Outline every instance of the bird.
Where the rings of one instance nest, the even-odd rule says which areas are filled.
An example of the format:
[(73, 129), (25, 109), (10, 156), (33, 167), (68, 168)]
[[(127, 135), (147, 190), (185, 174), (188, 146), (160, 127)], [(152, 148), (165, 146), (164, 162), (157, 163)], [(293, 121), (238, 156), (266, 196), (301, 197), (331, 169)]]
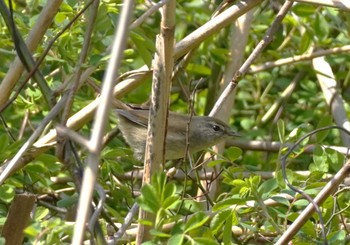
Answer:
[[(170, 160), (184, 158), (187, 144), (188, 141), (188, 150), (190, 154), (193, 154), (210, 147), (228, 138), (240, 136), (237, 132), (233, 131), (227, 124), (217, 118), (206, 116), (191, 116), (169, 111), (166, 137), (165, 142), (165, 159)], [(119, 123), (119, 127), (126, 141), (131, 147), (133, 149), (135, 158), (139, 160), (143, 160), (145, 152), (148, 125), (149, 109), (139, 109), (132, 108), (128, 109), (115, 109)]]

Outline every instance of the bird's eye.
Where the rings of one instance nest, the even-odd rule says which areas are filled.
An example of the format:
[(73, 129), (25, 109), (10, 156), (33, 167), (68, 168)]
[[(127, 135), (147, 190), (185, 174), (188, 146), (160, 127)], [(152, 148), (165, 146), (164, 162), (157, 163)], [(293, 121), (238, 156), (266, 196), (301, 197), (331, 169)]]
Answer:
[(214, 131), (220, 131), (220, 126), (216, 125), (212, 125), (214, 126), (212, 127)]

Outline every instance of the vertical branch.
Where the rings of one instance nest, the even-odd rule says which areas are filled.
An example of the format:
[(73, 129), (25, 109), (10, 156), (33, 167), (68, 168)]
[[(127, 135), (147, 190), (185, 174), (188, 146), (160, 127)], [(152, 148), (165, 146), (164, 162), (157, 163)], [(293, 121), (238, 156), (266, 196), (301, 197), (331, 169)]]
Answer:
[[(326, 101), (330, 109), (336, 125), (343, 127), (347, 130), (350, 130), (350, 123), (348, 119), (343, 100), (341, 94), (337, 90), (337, 83), (335, 77), (331, 68), (329, 64), (325, 61), (324, 57), (320, 57), (312, 60), (312, 64)], [(341, 131), (340, 134), (344, 146), (349, 147), (350, 145), (350, 140), (348, 135)]]
[[(68, 95), (67, 102), (62, 114), (61, 123), (65, 126), (71, 112), (75, 93), (78, 89), (81, 78), (83, 71), (83, 65), (87, 57), (93, 30), (94, 24), (96, 19), (98, 8), (100, 2), (99, 0), (95, 0), (89, 8), (86, 19), (87, 19), (87, 29), (84, 36), (84, 41), (81, 53), (80, 54), (79, 60), (75, 68), (75, 73), (74, 80), (67, 91)], [(70, 150), (64, 139), (58, 137), (57, 142), (56, 154), (60, 160), (67, 165), (69, 160), (69, 156), (65, 156), (65, 154), (69, 154)]]
[(117, 31), (114, 39), (111, 56), (104, 79), (101, 94), (101, 100), (98, 106), (93, 127), (91, 138), (89, 142), (91, 151), (90, 152), (87, 161), (87, 166), (84, 173), (81, 191), (81, 195), (79, 199), (78, 212), (74, 229), (73, 241), (72, 245), (78, 245), (82, 244), (83, 240), (86, 222), (88, 219), (94, 186), (96, 181), (96, 176), (98, 171), (98, 167), (102, 145), (104, 131), (108, 116), (109, 108), (112, 100), (113, 90), (113, 83), (117, 75), (117, 72), (120, 65), (126, 44), (129, 22), (131, 15), (133, 5), (133, 1), (129, 0), (125, 0), (119, 20)]
[(69, 95), (66, 107), (62, 117), (62, 123), (65, 124), (70, 114), (73, 101), (73, 98), (74, 94), (78, 88), (79, 83), (82, 73), (82, 68), (85, 61), (87, 57), (93, 30), (94, 25), (96, 18), (99, 4), (100, 0), (95, 0), (89, 8), (90, 12), (89, 10), (86, 15), (89, 15), (84, 19), (87, 19), (87, 26), (86, 31), (84, 37), (84, 41), (82, 49), (80, 53), (79, 60), (75, 68), (75, 77), (73, 82), (68, 91)]
[[(176, 1), (174, 0), (170, 0), (163, 8), (161, 26), (161, 33), (157, 38), (157, 52), (154, 61), (154, 71), (152, 85), (152, 93), (148, 131), (147, 144), (146, 144), (144, 168), (143, 185), (149, 183), (153, 174), (158, 171), (163, 169), (164, 158), (168, 108), (171, 83), (171, 78), (173, 66), (174, 35), (175, 17), (175, 9)], [(144, 241), (150, 239), (149, 231), (151, 227), (139, 224), (139, 226), (136, 243), (140, 244)], [(154, 226), (155, 219), (155, 215), (144, 211), (145, 210), (140, 210), (139, 219), (150, 220)]]
[[(248, 40), (249, 30), (252, 21), (254, 9), (252, 9), (244, 15), (238, 18), (234, 24), (232, 32), (232, 36), (230, 44), (231, 58), (229, 63), (227, 64), (223, 78), (220, 85), (222, 91), (230, 82), (234, 74), (238, 70), (241, 65), (242, 61), (244, 57), (244, 52), (247, 41)], [(233, 105), (234, 96), (231, 93), (229, 97), (224, 103), (224, 104), (218, 112), (214, 116), (221, 119), (225, 122), (228, 122), (231, 115), (231, 112)], [(210, 184), (210, 197), (215, 197), (218, 191), (220, 185), (218, 177)], [(225, 142), (223, 142), (215, 146), (214, 145), (214, 150), (219, 153), (222, 153), (224, 148)], [(218, 173), (221, 166), (217, 165), (211, 169), (206, 171), (212, 171)], [(202, 193), (198, 193), (200, 197)]]

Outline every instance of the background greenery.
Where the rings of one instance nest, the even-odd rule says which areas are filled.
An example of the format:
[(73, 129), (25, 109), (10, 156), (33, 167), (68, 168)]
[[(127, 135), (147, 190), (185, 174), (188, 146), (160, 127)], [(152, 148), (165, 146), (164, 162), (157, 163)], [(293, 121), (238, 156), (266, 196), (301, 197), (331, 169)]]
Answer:
[[(153, 176), (152, 184), (141, 189), (141, 179), (136, 176), (142, 165), (133, 158), (132, 152), (119, 134), (103, 148), (98, 181), (108, 195), (99, 221), (105, 235), (108, 222), (121, 223), (138, 196), (140, 207), (157, 214), (157, 224), (152, 231), (154, 243), (186, 244), (244, 244), (273, 243), (306, 206), (308, 202), (299, 195), (287, 188), (281, 174), (281, 157), (287, 150), (281, 146), (277, 152), (270, 149), (256, 151), (251, 148), (252, 139), (264, 142), (276, 141), (293, 143), (308, 132), (320, 127), (333, 124), (332, 114), (321, 90), (310, 60), (247, 73), (237, 85), (229, 124), (243, 136), (237, 141), (230, 142), (220, 159), (221, 179), (220, 193), (212, 200), (204, 198), (200, 203), (196, 197), (200, 182), (196, 175), (185, 178), (167, 178), (163, 175)], [(37, 203), (32, 220), (25, 232), (25, 244), (62, 244), (71, 242), (73, 215), (78, 197), (76, 185), (69, 167), (60, 163), (55, 155), (55, 149), (51, 148), (31, 161), (11, 176), (0, 188), (0, 223), (4, 224), (12, 200), (16, 193), (29, 192), (37, 196)], [(339, 9), (296, 2), (283, 21), (272, 42), (254, 61), (255, 65), (308, 53), (310, 49), (319, 50), (350, 45), (350, 13)], [(192, 84), (204, 77), (204, 81), (195, 92), (194, 110), (199, 116), (209, 112), (212, 104), (208, 104), (208, 97), (213, 98), (213, 91), (207, 88), (209, 83), (219, 83), (229, 58), (229, 41), (232, 29), (227, 27), (203, 42), (193, 53), (188, 65), (182, 68), (180, 76), (173, 83), (170, 110), (186, 113), (188, 109), (188, 101), (181, 87), (192, 91)], [(338, 130), (330, 130), (328, 135), (307, 139), (289, 158), (287, 172), (290, 183), (314, 197), (326, 183), (325, 179), (337, 172), (345, 162), (345, 156), (321, 145), (343, 146)], [(29, 137), (50, 110), (35, 82), (30, 81), (11, 105), (1, 113), (2, 121), (0, 128), (0, 161), (4, 162), (12, 157)], [(88, 56), (83, 68), (95, 67), (94, 71), (75, 93), (72, 112), (76, 112), (94, 100), (97, 96), (108, 60), (110, 47), (121, 7), (120, 1), (100, 1)], [(40, 68), (50, 88), (55, 91), (74, 73), (84, 40), (86, 29), (86, 18), (84, 14), (56, 40)], [(160, 13), (156, 12), (131, 31), (120, 70), (120, 74), (137, 69), (144, 65), (150, 67), (155, 50), (155, 37), (159, 33)], [(333, 197), (331, 195), (322, 206), (328, 239), (333, 244), (347, 244), (349, 237), (348, 224), (349, 214), (349, 192), (343, 191)], [(219, 5), (218, 1), (177, 1), (175, 38), (177, 42), (208, 21)], [(246, 58), (266, 33), (283, 1), (263, 1), (254, 11), (254, 15), (244, 53)], [(63, 2), (52, 23), (33, 56), (39, 58), (50, 41), (84, 6), (84, 1), (67, 0)], [(13, 1), (15, 23), (23, 38), (27, 37), (47, 1), (41, 0)], [(348, 52), (325, 56), (326, 60), (332, 68), (337, 82), (337, 90), (342, 97), (347, 114), (349, 114), (350, 87), (349, 80), (350, 57)], [(12, 38), (4, 21), (0, 18), (0, 80), (3, 79), (16, 55)], [(293, 239), (293, 244), (322, 243), (318, 216), (314, 215)], [(150, 78), (122, 98), (124, 102), (139, 104), (146, 102), (150, 95), (151, 82)], [(301, 71), (302, 76), (290, 96), (282, 98), (281, 94)], [(133, 19), (140, 17), (148, 8), (143, 1), (136, 1)], [(87, 155), (87, 150), (75, 143), (79, 158), (83, 164)], [(262, 120), (270, 108), (279, 100), (278, 108), (267, 121)], [(91, 123), (86, 123), (79, 132), (87, 138), (91, 132)], [(108, 132), (117, 125), (115, 116), (111, 112)], [(313, 154), (303, 152), (308, 144), (317, 144)], [(191, 166), (182, 165), (178, 173), (191, 173)], [(172, 222), (174, 227), (163, 230), (162, 226)], [(122, 238), (132, 242), (136, 239), (132, 235)], [(273, 205), (265, 204), (270, 197), (275, 201)], [(235, 142), (240, 142), (240, 149), (235, 146)], [(292, 199), (280, 194), (290, 194)], [(24, 124), (25, 116), (29, 120)]]

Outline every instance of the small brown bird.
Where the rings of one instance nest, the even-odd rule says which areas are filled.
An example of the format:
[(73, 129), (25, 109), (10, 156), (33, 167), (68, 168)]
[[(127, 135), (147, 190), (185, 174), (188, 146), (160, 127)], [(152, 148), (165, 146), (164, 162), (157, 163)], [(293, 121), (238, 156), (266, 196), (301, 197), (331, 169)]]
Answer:
[[(218, 143), (230, 137), (240, 135), (235, 132), (226, 124), (220, 120), (212, 117), (204, 116), (194, 116), (191, 118), (187, 115), (177, 114), (179, 113), (169, 112), (168, 119), (168, 125), (165, 146), (165, 159), (169, 160), (182, 158), (185, 156), (186, 144), (186, 134), (188, 134), (189, 148), (189, 153), (192, 154), (205, 149)], [(136, 158), (141, 160), (144, 157), (147, 133), (149, 110), (141, 109), (128, 109), (126, 110), (118, 109), (116, 110), (119, 121), (119, 127), (122, 132), (124, 137), (129, 145), (133, 148)], [(190, 122), (188, 133), (187, 130), (188, 122)]]

